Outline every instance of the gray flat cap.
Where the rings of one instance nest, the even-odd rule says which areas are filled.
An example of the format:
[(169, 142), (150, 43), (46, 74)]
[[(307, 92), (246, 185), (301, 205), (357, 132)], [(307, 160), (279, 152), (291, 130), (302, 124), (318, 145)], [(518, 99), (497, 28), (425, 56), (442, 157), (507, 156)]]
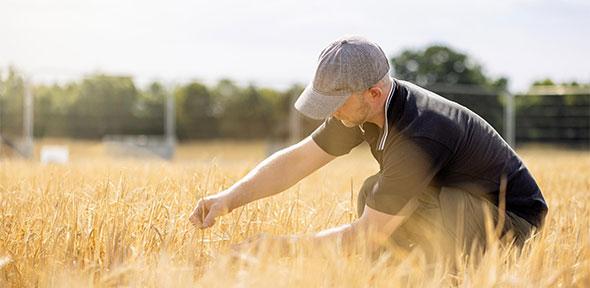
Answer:
[(320, 54), (313, 81), (304, 90), (295, 103), (295, 108), (306, 116), (315, 119), (324, 119), (331, 115), (355, 92), (363, 91), (374, 85), (388, 73), (390, 68), (388, 59), (382, 49), (376, 44), (358, 36), (351, 36), (338, 39), (325, 48)]

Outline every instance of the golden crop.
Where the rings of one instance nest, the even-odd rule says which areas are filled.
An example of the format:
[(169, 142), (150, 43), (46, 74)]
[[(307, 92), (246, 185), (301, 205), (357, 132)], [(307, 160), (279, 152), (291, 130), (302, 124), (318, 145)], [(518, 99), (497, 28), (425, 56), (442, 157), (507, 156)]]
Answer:
[(590, 287), (590, 152), (531, 148), (519, 151), (544, 192), (550, 208), (545, 228), (537, 238), (527, 243), (522, 253), (500, 245), (492, 245), (478, 265), (466, 259), (453, 269), (443, 263), (426, 265), (419, 252), (402, 255), (387, 253), (376, 259), (360, 255), (343, 256), (327, 252), (312, 256), (276, 257), (266, 251), (253, 255), (244, 254), (238, 259), (227, 249), (230, 245), (262, 232), (275, 235), (311, 232), (348, 222), (354, 217), (356, 194), (364, 179), (379, 169), (364, 146), (335, 161), (280, 195), (251, 204), (224, 217), (211, 230), (199, 231), (190, 225), (187, 219), (198, 199), (227, 187), (246, 173), (265, 155), (264, 146), (254, 143), (210, 143), (181, 146), (174, 162), (121, 160), (104, 157), (98, 144), (71, 144), (72, 162), (66, 165), (47, 165), (17, 160), (0, 162), (0, 287), (22, 286), (57, 287), (109, 287), (113, 286), (156, 287), (210, 286), (217, 287), (319, 287), (415, 286), (420, 287), (462, 286), (475, 287)]

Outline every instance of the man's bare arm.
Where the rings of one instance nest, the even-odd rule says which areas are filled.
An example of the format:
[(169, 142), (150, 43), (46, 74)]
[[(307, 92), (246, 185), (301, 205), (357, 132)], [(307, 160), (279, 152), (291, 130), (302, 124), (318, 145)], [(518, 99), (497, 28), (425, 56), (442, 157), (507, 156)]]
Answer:
[(327, 153), (316, 144), (310, 136), (300, 142), (275, 153), (260, 163), (244, 177), (229, 188), (221, 192), (199, 201), (190, 218), (191, 222), (198, 227), (205, 228), (212, 226), (215, 222), (215, 218), (225, 214), (241, 206), (256, 200), (277, 194), (292, 186), (305, 177), (328, 163), (336, 157)]
[(287, 255), (299, 249), (295, 247), (305, 248), (301, 251), (306, 251), (312, 253), (316, 253), (318, 249), (329, 248), (336, 248), (341, 249), (341, 252), (348, 253), (352, 252), (354, 247), (365, 249), (371, 251), (386, 244), (389, 238), (395, 231), (415, 209), (417, 204), (413, 199), (403, 208), (399, 215), (391, 215), (365, 206), (363, 214), (360, 218), (351, 223), (327, 229), (311, 235), (271, 236), (263, 235), (246, 241), (234, 246), (234, 250), (256, 250), (265, 247), (268, 249), (274, 249), (279, 253)]
[(411, 201), (400, 211), (400, 215), (392, 215), (375, 210), (366, 205), (362, 216), (351, 223), (328, 229), (319, 232), (314, 235), (300, 238), (296, 241), (311, 243), (313, 247), (335, 247), (337, 242), (342, 245), (343, 250), (348, 251), (357, 243), (360, 237), (365, 245), (372, 250), (384, 244), (390, 236), (405, 220), (407, 216), (413, 212), (416, 206), (415, 201)]
[(295, 184), (305, 177), (328, 163), (335, 158), (321, 149), (309, 136), (307, 138), (296, 144), (279, 151), (270, 156), (259, 164), (243, 178), (228, 189), (228, 193), (232, 194), (230, 208), (236, 208), (259, 199), (274, 195), (287, 189)]

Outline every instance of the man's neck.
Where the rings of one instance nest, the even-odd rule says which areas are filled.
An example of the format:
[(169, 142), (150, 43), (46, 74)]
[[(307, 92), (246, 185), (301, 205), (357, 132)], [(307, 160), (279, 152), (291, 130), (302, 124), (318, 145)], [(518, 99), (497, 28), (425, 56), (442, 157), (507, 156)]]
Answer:
[(382, 129), (383, 129), (385, 122), (385, 115), (387, 107), (385, 107), (390, 94), (391, 94), (394, 84), (392, 80), (391, 82), (387, 87), (385, 91), (386, 94), (381, 99), (379, 106), (380, 108), (376, 112), (372, 118), (367, 120), (367, 122), (373, 123), (375, 124)]

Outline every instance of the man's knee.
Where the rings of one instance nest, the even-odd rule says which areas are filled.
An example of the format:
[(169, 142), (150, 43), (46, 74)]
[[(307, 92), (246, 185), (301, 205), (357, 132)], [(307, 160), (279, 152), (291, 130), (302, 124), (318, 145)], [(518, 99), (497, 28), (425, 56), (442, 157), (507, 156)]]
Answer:
[(441, 207), (441, 212), (443, 219), (443, 223), (459, 243), (465, 245), (467, 249), (477, 242), (477, 245), (484, 245), (488, 237), (488, 233), (494, 233), (498, 225), (502, 225), (500, 229), (502, 236), (509, 232), (513, 234), (517, 243), (521, 242), (526, 236), (531, 227), (520, 223), (526, 221), (507, 211), (504, 213), (504, 220), (500, 223), (499, 218), (500, 212), (497, 206), (485, 199), (476, 196), (464, 190), (444, 187), (441, 191), (439, 198)]

